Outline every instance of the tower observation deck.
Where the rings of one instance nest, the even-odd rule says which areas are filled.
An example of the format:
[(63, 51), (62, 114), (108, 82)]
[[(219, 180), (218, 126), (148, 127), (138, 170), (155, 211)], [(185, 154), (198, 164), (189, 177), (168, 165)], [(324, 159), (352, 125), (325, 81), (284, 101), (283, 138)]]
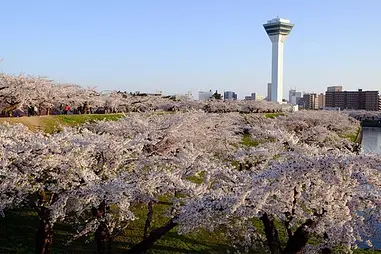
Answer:
[(283, 44), (285, 40), (291, 31), (294, 25), (288, 20), (279, 17), (268, 21), (265, 25), (263, 25), (272, 43), (272, 75), (271, 80), (272, 86), (271, 97), (271, 101), (276, 102), (282, 102), (283, 96)]

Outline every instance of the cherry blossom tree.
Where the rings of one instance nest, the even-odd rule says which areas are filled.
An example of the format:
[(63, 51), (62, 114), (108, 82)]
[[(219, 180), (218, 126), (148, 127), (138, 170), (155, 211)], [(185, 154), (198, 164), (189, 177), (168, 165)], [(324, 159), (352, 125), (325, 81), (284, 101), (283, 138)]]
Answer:
[[(25, 131), (13, 137), (16, 132), (11, 130), (3, 140), (7, 154), (17, 153), (14, 157), (8, 156), (11, 162), (5, 163), (3, 168), (7, 181), (2, 181), (1, 188), (8, 188), (10, 193), (16, 193), (12, 200), (2, 198), (2, 207), (8, 204), (22, 194), (28, 195), (40, 218), (40, 225), (37, 234), (37, 240), (36, 253), (50, 253), (53, 237), (53, 227), (56, 221), (65, 218), (62, 207), (73, 191), (81, 187), (99, 182), (99, 174), (104, 171), (110, 171), (109, 175), (123, 163), (126, 156), (124, 147), (128, 147), (121, 140), (116, 141), (106, 135), (97, 135), (85, 130), (66, 130), (58, 134), (50, 136), (45, 136), (38, 134), (25, 135)], [(18, 178), (8, 172), (23, 172)], [(18, 194), (22, 186), (26, 193)], [(106, 159), (106, 153), (111, 158)], [(19, 178), (21, 183), (17, 182)], [(9, 186), (11, 181), (13, 185)]]
[[(210, 175), (209, 179), (219, 179), (203, 183), (212, 190), (208, 193), (190, 200), (182, 207), (178, 220), (182, 232), (188, 232), (200, 227), (205, 227), (212, 230), (219, 225), (230, 224), (234, 220), (242, 220), (241, 224), (249, 224), (253, 219), (262, 221), (265, 235), (271, 253), (298, 253), (306, 248), (310, 251), (331, 248), (341, 245), (349, 250), (356, 246), (356, 241), (360, 241), (374, 231), (375, 221), (380, 219), (380, 202), (378, 177), (380, 173), (380, 158), (376, 156), (355, 155), (353, 154), (343, 155), (338, 152), (334, 155), (304, 156), (294, 154), (294, 159), (278, 162), (261, 171), (238, 171), (234, 169), (226, 169), (217, 170)], [(258, 235), (259, 231), (252, 223), (246, 230), (246, 244), (250, 245)], [(286, 247), (282, 248), (279, 236), (279, 224), (283, 225), (288, 237)], [(308, 246), (308, 240), (312, 235), (320, 241), (319, 245)]]
[[(235, 134), (245, 131), (264, 144), (244, 149), (239, 148), (234, 156), (239, 160), (252, 160), (256, 157), (257, 163), (251, 162), (250, 169), (256, 172), (262, 172), (274, 163), (274, 157), (287, 161), (293, 160), (296, 155), (309, 157), (326, 153), (330, 150), (337, 151), (343, 146), (339, 143), (345, 144), (350, 141), (339, 137), (332, 146), (324, 147), (317, 146), (317, 141), (313, 140), (310, 141), (316, 145), (312, 146), (305, 143), (305, 139), (301, 139), (293, 132), (287, 132), (288, 128), (277, 125), (277, 121), (274, 125), (274, 120), (267, 120), (263, 117), (259, 117), (255, 120), (250, 122), (245, 115), (244, 120), (236, 115), (222, 114), (224, 115), (216, 115), (197, 112), (177, 115), (170, 114), (166, 115), (155, 114), (141, 115), (131, 114), (129, 117), (117, 123), (99, 123), (89, 127), (99, 133), (116, 133), (121, 136), (128, 137), (138, 134), (147, 137), (147, 140), (154, 141), (153, 145), (145, 145), (146, 156), (159, 155), (161, 156), (173, 153), (183, 144), (181, 141), (190, 142), (198, 145), (197, 149), (201, 151), (210, 153), (213, 151), (215, 155), (218, 155), (217, 151), (221, 150), (221, 154), (232, 154), (233, 147), (228, 145), (221, 148), (221, 138), (217, 143), (213, 142), (216, 133), (220, 134), (224, 133), (225, 138), (230, 137), (233, 144), (239, 142), (238, 136)], [(336, 133), (327, 129), (322, 126), (328, 126), (325, 121), (323, 117), (318, 130), (332, 134)], [(335, 131), (348, 131), (345, 126)], [(203, 135), (200, 133), (207, 133), (213, 130), (215, 134)], [(220, 121), (226, 124), (216, 129)], [(273, 123), (267, 125), (260, 124), (267, 121)], [(233, 128), (226, 128), (230, 125), (237, 125)], [(261, 162), (258, 164), (259, 157), (262, 157)], [(253, 127), (242, 123), (250, 123)], [(191, 132), (193, 135), (186, 136)], [(305, 131), (310, 130), (305, 127)], [(154, 130), (159, 130), (155, 134)], [(348, 149), (347, 153), (352, 152)], [(309, 134), (311, 137), (315, 134)], [(222, 158), (218, 156), (213, 158)], [(230, 129), (230, 132), (225, 132)]]
[[(227, 146), (234, 147), (222, 139), (223, 133), (227, 133), (232, 136), (230, 142), (233, 142), (234, 134), (234, 128), (228, 127), (228, 122), (216, 115), (210, 115), (203, 113), (188, 113), (190, 114), (166, 115), (148, 114), (142, 117), (142, 115), (132, 114), (128, 117), (118, 122), (114, 123), (102, 122), (85, 126), (98, 133), (111, 133), (120, 137), (127, 138), (136, 137), (135, 143), (139, 141), (142, 153), (137, 160), (131, 162), (138, 173), (140, 179), (147, 179), (147, 181), (137, 189), (144, 190), (149, 186), (151, 190), (144, 191), (145, 195), (141, 196), (138, 200), (148, 203), (148, 207), (152, 207), (152, 203), (157, 202), (157, 194), (168, 194), (174, 197), (180, 193), (190, 195), (189, 191), (195, 189), (195, 185), (188, 181), (188, 178), (197, 174), (202, 171), (206, 170), (213, 165), (209, 160), (209, 154), (213, 157), (219, 155), (218, 151), (226, 150)], [(143, 241), (132, 249), (134, 254), (134, 251), (146, 249), (176, 225), (171, 217), (168, 222), (159, 229), (153, 231), (145, 237)], [(163, 184), (154, 188), (149, 185), (148, 179), (158, 179), (155, 184)], [(159, 178), (153, 172), (161, 173), (164, 169), (168, 172)], [(146, 173), (148, 167), (149, 173), (147, 177), (144, 177)], [(148, 217), (146, 225), (151, 224)], [(165, 177), (171, 177), (165, 181)], [(149, 213), (153, 214), (150, 208)]]
[(23, 75), (13, 75), (1, 73), (0, 78), (0, 96), (6, 104), (2, 106), (3, 115), (8, 113), (16, 109), (24, 110), (25, 106), (36, 105), (40, 110), (45, 110), (48, 115), (52, 109), (58, 109), (67, 104), (73, 108), (81, 108), (82, 113), (86, 113), (94, 109), (101, 108), (107, 111), (116, 112), (116, 111), (131, 112), (164, 111), (179, 111), (183, 112), (191, 110), (202, 110), (209, 113), (225, 113), (229, 112), (252, 113), (270, 113), (286, 111), (288, 110), (286, 105), (273, 103), (265, 101), (224, 101), (220, 100), (198, 101), (194, 101), (186, 99), (174, 99), (170, 96), (153, 96), (149, 95), (143, 96), (114, 91), (103, 92), (98, 91), (94, 88), (87, 88), (72, 84), (61, 84), (48, 79), (44, 77), (39, 77)]
[[(286, 114), (275, 119), (269, 119), (259, 114), (242, 114), (242, 108), (225, 107), (222, 111), (231, 113), (206, 113), (202, 106), (196, 110), (177, 101), (180, 113), (165, 113), (149, 102), (140, 102), (132, 105), (142, 104), (148, 112), (142, 113), (132, 112), (119, 121), (90, 123), (75, 129), (68, 128), (57, 134), (45, 135), (30, 132), (20, 126), (0, 125), (1, 153), (0, 187), (2, 191), (0, 209), (5, 210), (21, 204), (35, 207), (40, 217), (40, 225), (37, 236), (37, 253), (50, 253), (52, 246), (54, 224), (63, 221), (71, 224), (79, 230), (72, 240), (85, 235), (94, 234), (99, 252), (110, 252), (112, 239), (136, 218), (131, 210), (132, 206), (141, 203), (147, 204), (148, 212), (142, 241), (130, 249), (132, 253), (144, 252), (171, 229), (178, 227), (181, 232), (194, 231), (201, 227), (228, 227), (232, 238), (242, 233), (243, 244), (251, 248), (254, 241), (266, 238), (272, 253), (283, 253), (312, 249), (331, 248), (344, 243), (349, 248), (355, 246), (355, 241), (371, 233), (370, 220), (378, 218), (378, 187), (379, 157), (354, 154), (345, 135), (357, 130), (359, 123), (345, 115), (330, 112)], [(168, 222), (156, 229), (151, 229), (152, 205), (163, 195), (168, 197)], [(288, 236), (286, 247), (280, 245), (278, 222), (283, 224)], [(320, 246), (310, 246), (306, 242), (311, 236), (319, 238)], [(260, 221), (264, 228), (263, 234), (252, 224), (253, 220)], [(118, 95), (121, 103), (132, 99)], [(152, 100), (148, 96), (140, 99)]]
[(4, 216), (3, 210), (13, 208), (23, 204), (27, 199), (29, 194), (35, 192), (40, 188), (39, 184), (33, 184), (28, 180), (30, 177), (30, 170), (27, 168), (21, 168), (21, 166), (24, 162), (19, 160), (19, 157), (25, 156), (25, 150), (26, 143), (33, 141), (36, 137), (36, 134), (32, 133), (23, 125), (14, 125), (4, 124), (0, 126), (0, 138), (1, 142), (0, 151), (1, 156), (0, 157), (0, 213)]
[(104, 107), (105, 113), (111, 113), (122, 112), (126, 112), (127, 105), (128, 101), (126, 100), (125, 99), (126, 96), (122, 93), (120, 92), (113, 91), (105, 93), (102, 95), (104, 98)]
[(13, 110), (18, 109), (22, 110), (25, 106), (29, 106), (31, 104), (39, 105), (45, 103), (50, 103), (49, 96), (52, 89), (52, 85), (51, 81), (46, 78), (42, 77), (27, 76), (22, 74), (18, 75), (10, 75), (2, 73), (0, 75), (0, 97), (2, 101), (6, 103), (5, 108), (2, 109), (2, 114), (6, 115)]
[(35, 105), (41, 110), (44, 109), (49, 115), (51, 108), (67, 104), (76, 107), (82, 106), (84, 113), (90, 107), (96, 108), (99, 107), (104, 106), (105, 100), (94, 88), (84, 88), (77, 85), (67, 84), (59, 84), (52, 81), (45, 77), (39, 77), (21, 74), (19, 75), (13, 75), (2, 73), (0, 75), (0, 97), (5, 104), (3, 105), (2, 114), (7, 115), (13, 110), (17, 109), (24, 110), (26, 106)]
[(371, 120), (380, 121), (381, 119), (381, 115), (379, 111), (374, 111), (356, 110), (346, 110), (342, 112), (345, 114), (347, 114), (352, 117), (360, 121), (367, 120)]
[[(148, 202), (157, 200), (156, 196), (168, 193), (183, 193), (190, 189), (194, 190), (194, 184), (185, 179), (193, 172), (198, 172), (210, 163), (201, 158), (202, 153), (189, 144), (184, 143), (174, 150), (165, 142), (159, 145), (157, 139), (147, 140), (138, 135), (134, 138), (124, 139), (105, 133), (100, 135), (83, 129), (75, 130), (66, 128), (63, 132), (49, 136), (38, 135), (28, 140), (22, 139), (16, 147), (23, 155), (12, 161), (12, 166), (17, 167), (18, 171), (28, 170), (29, 177), (27, 181), (30, 185), (37, 186), (29, 192), (37, 198), (30, 197), (30, 201), (35, 202), (37, 211), (40, 218), (40, 225), (38, 230), (36, 251), (40, 253), (50, 253), (52, 245), (54, 223), (61, 221), (74, 213), (76, 217), (85, 215), (85, 211), (93, 210), (93, 218), (79, 235), (95, 232), (99, 250), (105, 250), (109, 244), (104, 240), (122, 228), (122, 224), (134, 218), (132, 214), (128, 209), (130, 202)], [(151, 245), (171, 228), (164, 225), (165, 230), (159, 234), (153, 230), (137, 248), (146, 248)], [(119, 212), (115, 215), (105, 211), (112, 205), (117, 206)], [(148, 136), (154, 137), (159, 135), (147, 132)]]
[(55, 87), (55, 105), (62, 108), (63, 106), (68, 105), (72, 108), (81, 108), (81, 112), (82, 114), (86, 113), (91, 110), (95, 109), (99, 107), (103, 107), (105, 103), (105, 98), (94, 88), (85, 88), (78, 85), (70, 84), (57, 84)]

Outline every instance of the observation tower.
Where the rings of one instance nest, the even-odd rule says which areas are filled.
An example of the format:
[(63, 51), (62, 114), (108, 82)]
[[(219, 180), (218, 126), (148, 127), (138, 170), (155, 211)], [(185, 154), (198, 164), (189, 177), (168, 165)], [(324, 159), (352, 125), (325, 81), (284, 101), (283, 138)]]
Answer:
[(284, 42), (294, 26), (289, 20), (277, 17), (277, 18), (270, 20), (265, 24), (263, 25), (272, 43), (272, 63), (271, 88), (272, 86), (271, 95), (271, 101), (281, 103), (283, 98), (283, 46)]

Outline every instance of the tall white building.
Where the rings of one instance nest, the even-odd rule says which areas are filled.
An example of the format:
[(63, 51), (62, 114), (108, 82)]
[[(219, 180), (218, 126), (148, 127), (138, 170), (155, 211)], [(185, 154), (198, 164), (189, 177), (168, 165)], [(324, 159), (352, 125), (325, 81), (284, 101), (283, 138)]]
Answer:
[(283, 44), (289, 34), (294, 26), (289, 20), (278, 17), (269, 21), (263, 25), (272, 43), (272, 73), (271, 82), (272, 86), (271, 97), (271, 101), (281, 103), (283, 98)]
[(200, 100), (206, 100), (210, 99), (213, 95), (213, 93), (210, 89), (209, 91), (199, 91), (198, 98)]

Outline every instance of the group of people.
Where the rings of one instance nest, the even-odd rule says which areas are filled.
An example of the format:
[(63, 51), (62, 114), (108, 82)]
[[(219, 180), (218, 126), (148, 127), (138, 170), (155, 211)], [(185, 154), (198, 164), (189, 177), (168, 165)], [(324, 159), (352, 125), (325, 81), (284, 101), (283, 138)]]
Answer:
[(30, 105), (28, 108), (28, 116), (34, 116), (39, 115), (37, 106), (35, 105)]
[(80, 106), (76, 108), (70, 109), (72, 108), (68, 105), (64, 105), (66, 106), (64, 108), (62, 104), (60, 107), (60, 112), (63, 112), (63, 114), (92, 114), (93, 112), (92, 108), (90, 106), (89, 108), (87, 102), (84, 106)]
[[(37, 116), (39, 115), (39, 111), (37, 106), (35, 105), (32, 105), (28, 106), (28, 116)], [(69, 105), (65, 105), (65, 106), (64, 108), (62, 104), (60, 108), (61, 114), (63, 111), (63, 114), (69, 114), (71, 109)]]
[(59, 113), (62, 114), (62, 113), (67, 115), (69, 114), (71, 109), (69, 105), (66, 104), (64, 107), (62, 103), (59, 108)]

